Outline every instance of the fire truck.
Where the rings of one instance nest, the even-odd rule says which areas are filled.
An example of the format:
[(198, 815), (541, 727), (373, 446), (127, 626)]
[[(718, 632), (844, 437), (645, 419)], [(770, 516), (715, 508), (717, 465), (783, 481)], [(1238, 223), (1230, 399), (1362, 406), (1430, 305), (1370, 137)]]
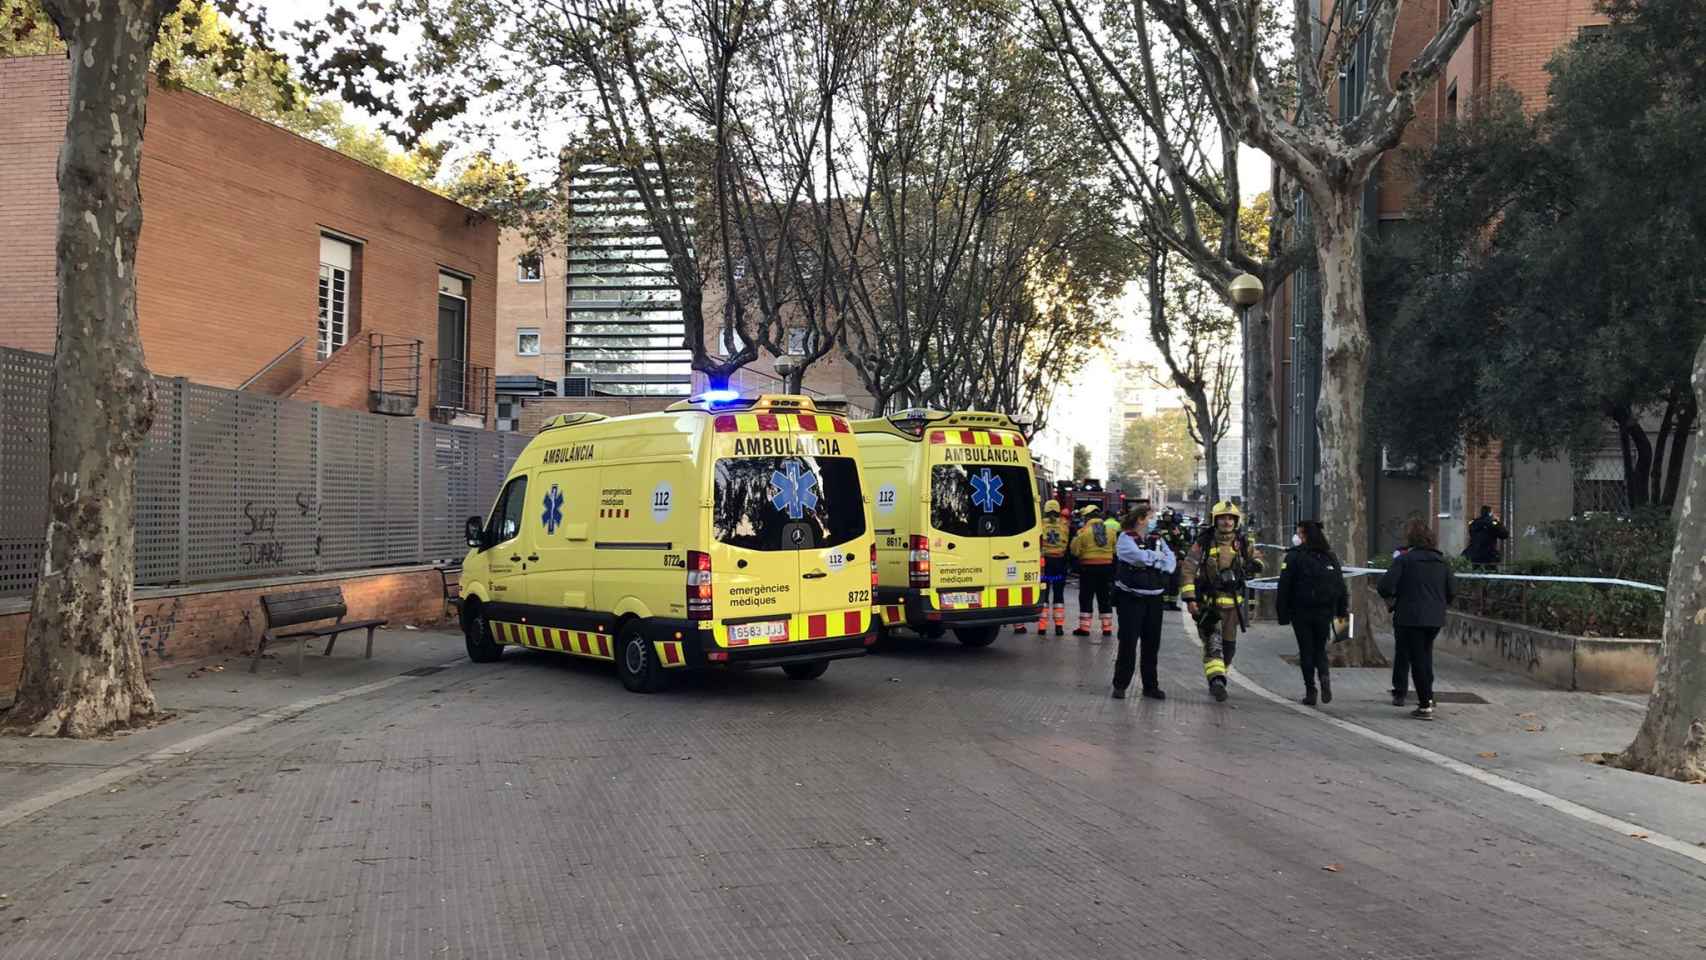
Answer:
[(1126, 494), (1104, 490), (1101, 479), (1096, 478), (1085, 478), (1077, 480), (1056, 481), (1054, 498), (1061, 504), (1063, 515), (1068, 518), (1071, 532), (1075, 535), (1082, 525), (1080, 513), (1084, 506), (1092, 504), (1097, 508), (1099, 517), (1119, 516), (1126, 508)]

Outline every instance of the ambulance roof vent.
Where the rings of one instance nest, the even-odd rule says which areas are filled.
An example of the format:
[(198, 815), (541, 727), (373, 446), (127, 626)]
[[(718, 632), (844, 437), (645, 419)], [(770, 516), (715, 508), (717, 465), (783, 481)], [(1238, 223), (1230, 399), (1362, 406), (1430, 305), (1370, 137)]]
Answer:
[(541, 427), (539, 433), (558, 428), (578, 426), (608, 419), (605, 415), (591, 412), (576, 412), (557, 415), (547, 420)]
[(1009, 429), (1019, 429), (1014, 420), (1006, 414), (983, 411), (961, 411), (948, 415), (948, 423), (960, 426), (976, 426), (988, 428)]

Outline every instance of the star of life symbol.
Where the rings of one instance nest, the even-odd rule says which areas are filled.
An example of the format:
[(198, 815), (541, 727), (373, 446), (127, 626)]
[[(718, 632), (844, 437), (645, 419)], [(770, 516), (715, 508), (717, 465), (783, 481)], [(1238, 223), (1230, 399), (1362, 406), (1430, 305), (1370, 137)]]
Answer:
[(985, 468), (971, 478), (973, 489), (972, 499), (974, 504), (981, 508), (984, 513), (992, 512), (1004, 502), (1004, 494), (1002, 493), (1003, 481), (1001, 477), (995, 476), (989, 468)]
[(562, 524), (562, 510), (563, 496), (558, 486), (554, 483), (544, 497), (543, 504), (542, 522), (546, 529), (548, 534), (552, 534), (558, 526)]
[(797, 520), (802, 518), (807, 510), (815, 510), (819, 499), (815, 489), (818, 479), (809, 472), (802, 473), (799, 461), (787, 461), (784, 470), (773, 470), (769, 482), (775, 491), (771, 498), (772, 505), (779, 511), (786, 512), (790, 519)]

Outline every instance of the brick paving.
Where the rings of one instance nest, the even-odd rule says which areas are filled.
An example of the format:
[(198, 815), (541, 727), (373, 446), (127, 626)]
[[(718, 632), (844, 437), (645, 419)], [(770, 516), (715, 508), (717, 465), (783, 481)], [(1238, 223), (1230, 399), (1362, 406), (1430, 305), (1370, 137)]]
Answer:
[(823, 680), (797, 685), (775, 672), (708, 678), (653, 698), (626, 694), (605, 667), (516, 650), (496, 665), (461, 665), (231, 739), (0, 830), (0, 957), (809, 958), (1261, 957), (1510, 958), (1698, 956), (1706, 943), (1706, 867), (1492, 790), (1249, 696), (1218, 706), (1202, 691), (1197, 654), (1173, 620), (1162, 658), (1168, 702), (1107, 699), (1113, 645), (1008, 634), (986, 651), (935, 641), (832, 667)]

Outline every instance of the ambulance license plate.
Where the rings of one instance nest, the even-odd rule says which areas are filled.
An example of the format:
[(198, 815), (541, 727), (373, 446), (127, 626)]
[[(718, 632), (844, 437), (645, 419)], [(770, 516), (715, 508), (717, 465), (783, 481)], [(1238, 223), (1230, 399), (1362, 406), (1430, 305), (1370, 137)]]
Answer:
[(784, 620), (740, 624), (729, 626), (730, 640), (739, 643), (749, 643), (755, 641), (779, 642), (788, 640), (788, 622)]
[(944, 606), (951, 607), (975, 607), (981, 605), (981, 594), (976, 592), (953, 592), (940, 594), (940, 598)]

